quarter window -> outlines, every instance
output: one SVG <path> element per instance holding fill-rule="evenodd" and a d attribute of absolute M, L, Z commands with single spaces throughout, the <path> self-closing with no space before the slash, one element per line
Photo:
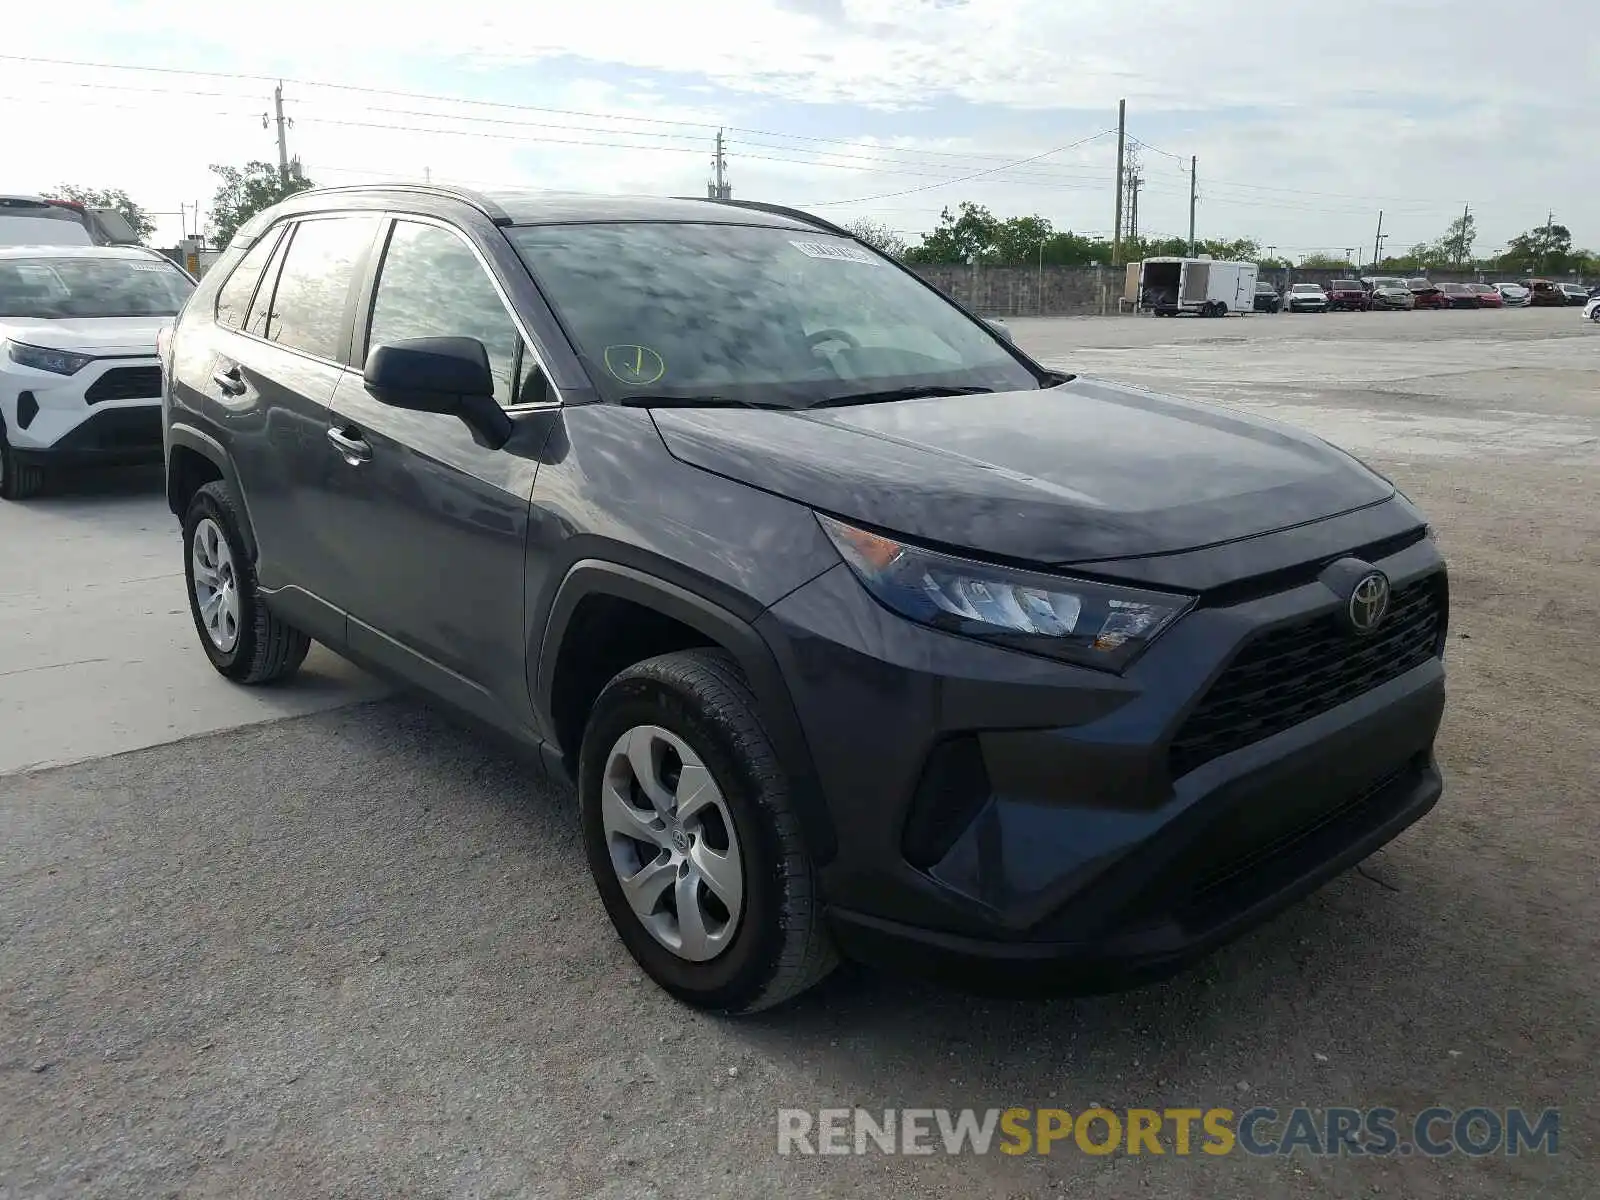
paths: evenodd
<path fill-rule="evenodd" d="M 345 217 L 302 221 L 296 226 L 278 279 L 266 328 L 266 337 L 285 346 L 328 359 L 341 358 L 340 338 L 346 306 L 359 263 L 377 228 L 377 217 Z"/>
<path fill-rule="evenodd" d="M 388 243 L 373 302 L 368 348 L 411 338 L 446 336 L 471 337 L 481 342 L 487 351 L 495 386 L 495 398 L 503 405 L 533 402 L 544 397 L 544 385 L 532 355 L 526 353 L 521 336 L 478 258 L 460 237 L 446 229 L 416 222 L 397 221 Z"/>

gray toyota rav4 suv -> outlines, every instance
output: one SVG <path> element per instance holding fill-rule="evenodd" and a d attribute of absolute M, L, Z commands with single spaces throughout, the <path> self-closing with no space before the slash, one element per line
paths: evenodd
<path fill-rule="evenodd" d="M 1429 810 L 1442 791 L 1433 746 L 1444 703 L 1445 569 L 1424 519 L 1386 479 L 1319 439 L 1244 413 L 1049 370 L 898 264 L 810 214 L 758 203 L 474 193 L 432 186 L 377 186 L 304 192 L 247 222 L 162 341 L 166 470 L 199 644 L 223 676 L 254 685 L 290 676 L 313 640 L 537 747 L 528 769 L 576 781 L 589 868 L 621 940 L 647 974 L 679 998 L 723 1012 L 751 1011 L 784 1001 L 824 976 L 840 953 L 982 987 L 1104 990 L 1167 974 L 1356 863 Z"/>

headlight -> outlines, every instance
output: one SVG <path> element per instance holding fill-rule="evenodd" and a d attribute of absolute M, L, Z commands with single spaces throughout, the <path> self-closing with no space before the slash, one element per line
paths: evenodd
<path fill-rule="evenodd" d="M 73 374 L 94 360 L 91 356 L 44 348 L 16 342 L 7 342 L 8 357 L 17 364 L 65 376 Z"/>
<path fill-rule="evenodd" d="M 1193 604 L 1191 597 L 999 567 L 942 554 L 857 528 L 818 514 L 821 525 L 857 577 L 877 600 L 904 617 L 942 630 L 1108 670 L 1121 670 Z"/>

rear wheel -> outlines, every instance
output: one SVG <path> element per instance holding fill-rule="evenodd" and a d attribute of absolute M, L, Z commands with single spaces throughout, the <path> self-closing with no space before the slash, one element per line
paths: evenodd
<path fill-rule="evenodd" d="M 310 638 L 270 613 L 259 593 L 254 565 L 242 536 L 243 522 L 227 484 L 216 480 L 200 487 L 191 501 L 184 522 L 184 556 L 191 614 L 203 649 L 216 670 L 229 679 L 246 684 L 268 683 L 292 676 L 309 651 Z"/>

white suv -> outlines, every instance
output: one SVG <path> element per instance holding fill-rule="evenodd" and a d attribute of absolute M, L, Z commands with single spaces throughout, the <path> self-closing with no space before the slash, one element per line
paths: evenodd
<path fill-rule="evenodd" d="M 0 246 L 0 497 L 19 500 L 40 490 L 52 465 L 160 460 L 162 375 L 157 352 L 157 333 L 173 319 L 195 287 L 195 279 L 158 253 L 141 247 L 55 246 Z"/>

